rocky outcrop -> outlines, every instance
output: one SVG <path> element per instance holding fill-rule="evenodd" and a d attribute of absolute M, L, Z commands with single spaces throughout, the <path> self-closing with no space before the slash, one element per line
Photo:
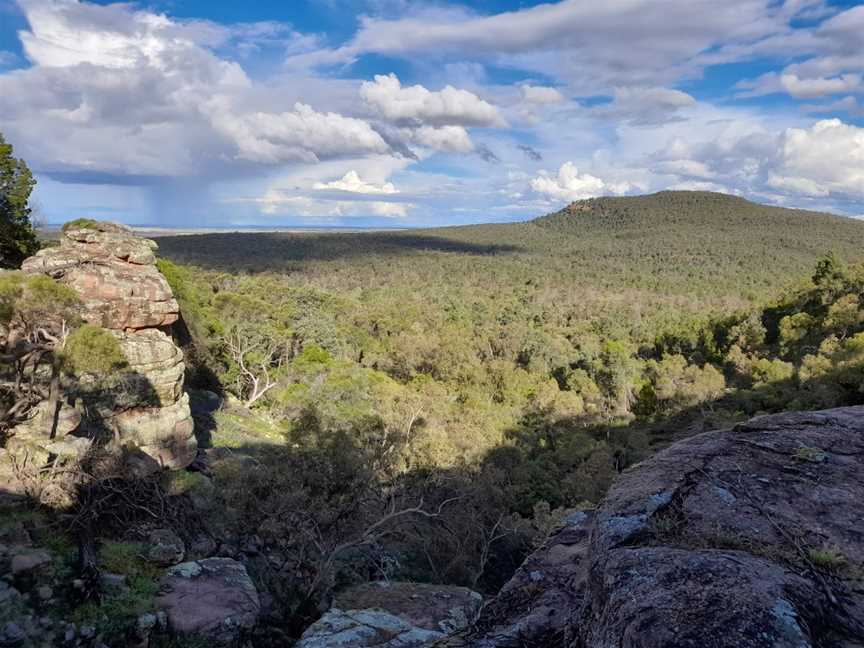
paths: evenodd
<path fill-rule="evenodd" d="M 791 413 L 757 418 L 729 430 L 709 432 L 678 443 L 624 474 L 596 512 L 572 516 L 545 546 L 532 555 L 470 630 L 450 637 L 444 645 L 498 648 L 522 646 L 637 647 L 695 646 L 717 648 L 841 646 L 848 648 L 864 646 L 864 443 L 864 406 L 807 413 Z"/>
<path fill-rule="evenodd" d="M 63 232 L 59 247 L 46 248 L 26 260 L 21 267 L 24 272 L 46 274 L 70 286 L 78 292 L 84 302 L 85 318 L 89 323 L 113 330 L 137 330 L 170 326 L 179 319 L 179 307 L 167 282 L 155 267 L 155 251 L 158 247 L 154 241 L 136 236 L 131 228 L 116 223 L 87 221 L 86 226 L 79 228 L 71 227 Z"/>
<path fill-rule="evenodd" d="M 84 320 L 113 332 L 128 362 L 128 370 L 94 385 L 82 376 L 79 387 L 88 402 L 88 407 L 114 435 L 121 446 L 138 451 L 140 460 L 135 465 L 145 471 L 165 467 L 175 469 L 186 467 L 194 460 L 197 449 L 187 394 L 183 393 L 184 355 L 168 335 L 169 327 L 179 319 L 179 307 L 167 282 L 155 266 L 156 242 L 136 236 L 130 228 L 114 223 L 87 221 L 63 232 L 59 246 L 45 249 L 25 261 L 21 269 L 28 273 L 44 273 L 74 289 L 82 299 Z"/>
<path fill-rule="evenodd" d="M 245 568 L 241 563 L 229 558 L 209 558 L 203 560 L 181 563 L 169 569 L 161 583 L 161 593 L 156 602 L 156 607 L 167 614 L 169 629 L 173 634 L 208 638 L 213 644 L 225 646 L 237 645 L 244 635 L 253 629 L 260 612 L 260 603 L 258 593 Z"/>
<path fill-rule="evenodd" d="M 355 648 L 373 647 L 380 648 L 414 648 L 428 645 L 452 632 L 465 628 L 474 620 L 483 598 L 477 593 L 462 587 L 392 582 L 374 582 L 350 588 L 337 596 L 332 608 L 319 620 L 306 630 L 296 648 Z"/>

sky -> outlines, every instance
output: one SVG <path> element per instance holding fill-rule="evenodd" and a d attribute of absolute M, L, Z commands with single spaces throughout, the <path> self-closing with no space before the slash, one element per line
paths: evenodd
<path fill-rule="evenodd" d="M 286 226 L 421 226 L 521 220 L 551 212 L 572 201 L 606 195 L 637 195 L 667 189 L 723 191 L 761 202 L 864 217 L 864 3 L 835 0 L 561 0 L 554 2 L 487 0 L 437 2 L 406 0 L 163 0 L 117 4 L 71 0 L 0 0 L 0 131 L 38 175 L 34 201 L 41 218 L 54 224 L 82 216 L 163 227 Z"/>

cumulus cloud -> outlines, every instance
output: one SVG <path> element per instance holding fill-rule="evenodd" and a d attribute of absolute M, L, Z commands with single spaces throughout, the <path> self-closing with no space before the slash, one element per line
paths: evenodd
<path fill-rule="evenodd" d="M 326 220 L 337 218 L 361 218 L 373 216 L 388 218 L 406 218 L 414 205 L 410 203 L 400 203 L 380 201 L 321 200 L 317 198 L 280 189 L 270 189 L 263 196 L 255 198 L 237 198 L 226 200 L 230 204 L 247 203 L 256 205 L 262 214 L 269 216 L 287 215 Z"/>
<path fill-rule="evenodd" d="M 328 182 L 316 182 L 312 187 L 317 190 L 333 190 L 363 194 L 394 194 L 399 193 L 395 186 L 391 183 L 387 182 L 382 185 L 375 185 L 371 183 L 364 182 L 356 171 L 350 169 L 341 179 Z"/>
<path fill-rule="evenodd" d="M 750 132 L 703 143 L 675 143 L 665 148 L 665 154 L 675 156 L 658 162 L 654 167 L 656 172 L 676 175 L 683 179 L 699 178 L 735 188 L 761 194 L 777 193 L 808 198 L 831 196 L 840 199 L 860 200 L 864 195 L 864 129 L 837 119 L 820 120 L 805 128 L 787 128 L 777 132 Z"/>
<path fill-rule="evenodd" d="M 570 202 L 600 196 L 606 194 L 624 194 L 633 190 L 634 186 L 626 182 L 609 183 L 600 178 L 588 173 L 580 173 L 573 162 L 568 161 L 563 164 L 554 176 L 542 170 L 539 175 L 531 180 L 530 185 L 533 191 L 556 201 L 565 201 Z"/>
<path fill-rule="evenodd" d="M 778 166 L 769 180 L 769 185 L 776 188 L 784 188 L 810 195 L 824 196 L 833 193 L 864 198 L 864 128 L 844 123 L 838 119 L 817 121 L 812 127 L 787 129 L 780 139 Z"/>
<path fill-rule="evenodd" d="M 396 74 L 374 76 L 374 81 L 363 82 L 360 91 L 361 97 L 377 113 L 386 119 L 394 122 L 413 123 L 436 126 L 471 126 L 502 127 L 506 124 L 498 109 L 471 92 L 453 87 L 448 85 L 440 91 L 431 91 L 420 85 L 403 87 Z"/>
<path fill-rule="evenodd" d="M 31 67 L 0 75 L 0 120 L 22 154 L 41 172 L 130 177 L 201 175 L 222 172 L 230 159 L 265 166 L 293 161 L 312 162 L 328 158 L 388 153 L 392 149 L 368 122 L 358 117 L 320 111 L 300 101 L 287 111 L 268 98 L 276 88 L 268 87 L 266 92 L 248 77 L 238 62 L 219 57 L 213 49 L 245 40 L 252 44 L 293 35 L 286 27 L 269 22 L 226 27 L 205 21 L 180 21 L 126 4 L 99 5 L 72 0 L 23 0 L 21 5 L 30 27 L 19 35 Z"/>
<path fill-rule="evenodd" d="M 293 111 L 280 113 L 255 112 L 250 114 L 235 114 L 217 109 L 212 112 L 211 118 L 216 129 L 233 140 L 238 149 L 238 157 L 249 161 L 270 164 L 294 160 L 316 163 L 321 158 L 350 155 L 384 153 L 390 149 L 381 136 L 367 122 L 333 113 L 319 113 L 309 106 L 297 103 Z"/>
<path fill-rule="evenodd" d="M 461 126 L 448 125 L 436 128 L 432 126 L 422 126 L 418 128 L 405 128 L 399 130 L 403 138 L 408 142 L 437 151 L 455 153 L 469 153 L 474 151 L 474 145 L 466 129 Z"/>
<path fill-rule="evenodd" d="M 673 160 L 667 160 L 658 164 L 654 169 L 657 173 L 696 178 L 711 178 L 716 176 L 715 172 L 711 170 L 705 162 L 688 159 L 677 159 Z"/>

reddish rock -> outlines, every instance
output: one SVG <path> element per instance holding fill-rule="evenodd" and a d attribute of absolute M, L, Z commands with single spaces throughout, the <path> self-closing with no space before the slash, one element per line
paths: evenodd
<path fill-rule="evenodd" d="M 63 233 L 59 247 L 46 248 L 24 262 L 21 269 L 26 272 L 47 274 L 75 289 L 84 301 L 84 317 L 90 323 L 111 329 L 130 330 L 168 326 L 177 321 L 179 314 L 179 307 L 166 280 L 155 267 L 156 242 L 138 237 L 129 229 L 115 223 L 94 223 L 91 228 L 69 230 Z"/>
<path fill-rule="evenodd" d="M 260 610 L 260 603 L 258 593 L 242 564 L 230 558 L 209 558 L 197 561 L 181 563 L 169 569 L 161 583 L 162 592 L 156 602 L 156 606 L 167 613 L 170 630 L 179 635 L 205 637 L 216 645 L 231 646 L 239 644 L 245 634 L 255 626 Z"/>

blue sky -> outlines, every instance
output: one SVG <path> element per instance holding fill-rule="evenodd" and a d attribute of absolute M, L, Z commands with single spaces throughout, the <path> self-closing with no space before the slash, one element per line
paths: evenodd
<path fill-rule="evenodd" d="M 525 219 L 592 196 L 637 194 L 672 188 L 723 191 L 770 203 L 864 216 L 864 4 L 845 0 L 624 0 L 599 3 L 592 0 L 435 2 L 406 0 L 296 0 L 289 2 L 162 1 L 119 4 L 65 0 L 0 0 L 0 130 L 38 173 L 36 200 L 40 214 L 52 223 L 85 216 L 164 226 L 288 225 L 417 226 Z"/>

